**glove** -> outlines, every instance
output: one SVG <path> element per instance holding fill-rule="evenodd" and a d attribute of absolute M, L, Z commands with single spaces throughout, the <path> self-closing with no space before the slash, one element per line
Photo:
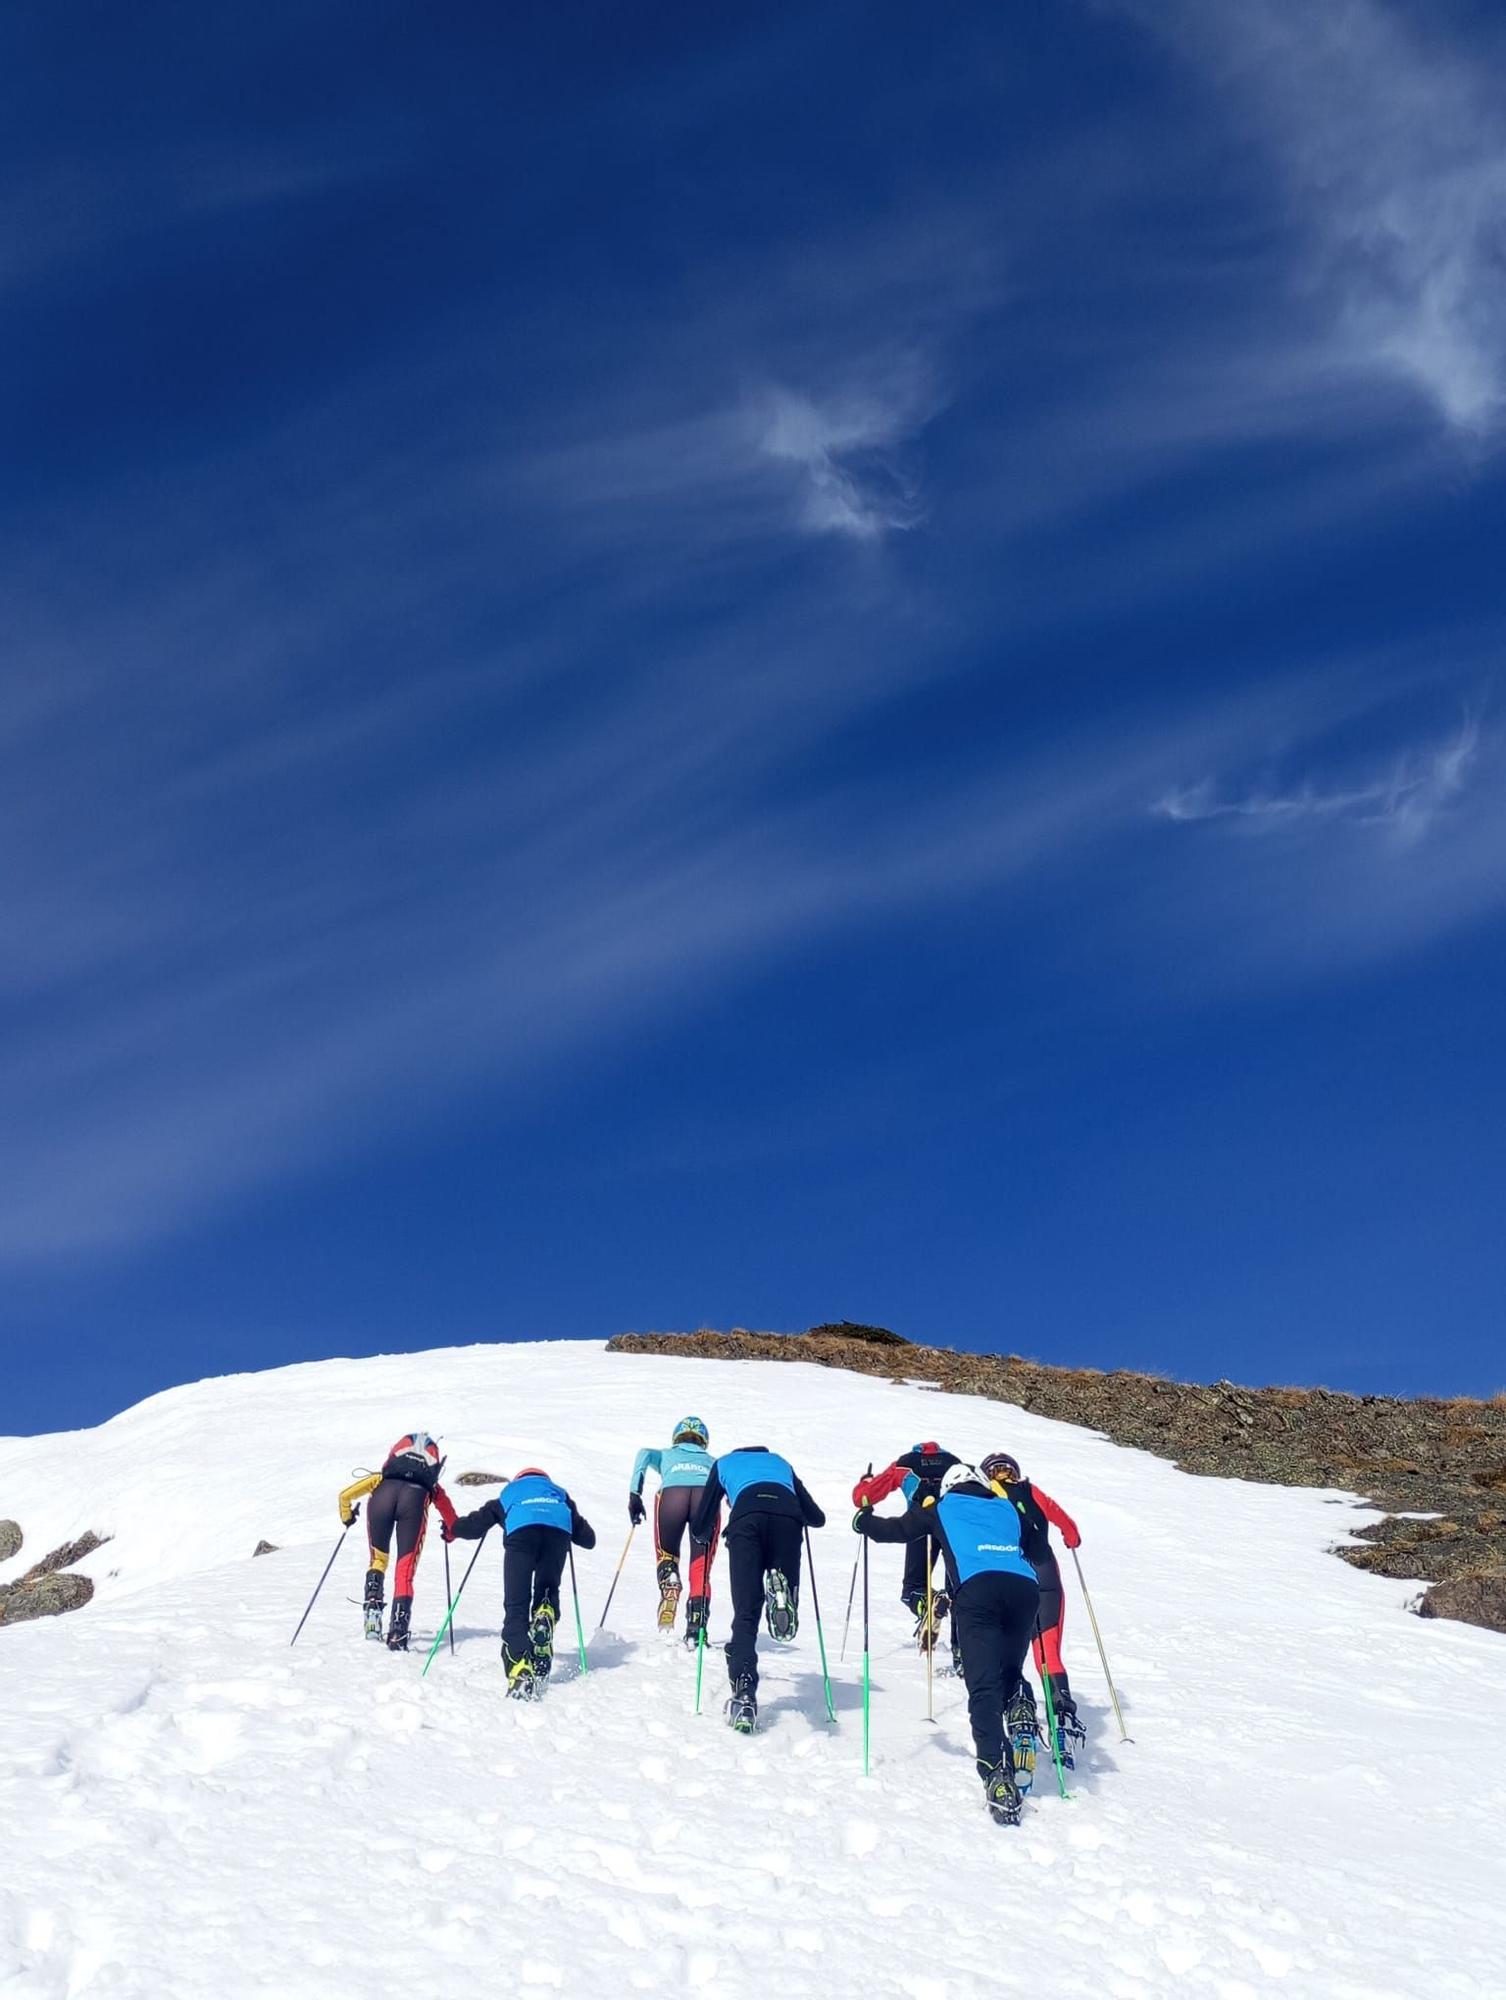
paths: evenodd
<path fill-rule="evenodd" d="M 441 1540 L 447 1544 L 453 1543 L 456 1538 L 455 1526 L 442 1522 L 441 1529 Z"/>
<path fill-rule="evenodd" d="M 628 1509 L 630 1521 L 634 1527 L 643 1523 L 646 1513 L 643 1501 L 640 1494 L 636 1492 L 630 1492 L 628 1499 Z"/>
<path fill-rule="evenodd" d="M 1081 1543 L 1081 1533 L 1075 1529 L 1068 1531 L 1063 1531 L 1063 1538 L 1065 1545 L 1069 1551 L 1077 1549 Z"/>
<path fill-rule="evenodd" d="M 348 1515 L 341 1514 L 343 1528 L 349 1529 L 358 1518 L 360 1510 L 359 1503 L 356 1503 Z"/>
<path fill-rule="evenodd" d="M 860 1481 L 853 1490 L 852 1497 L 855 1507 L 862 1509 L 872 1506 L 872 1497 L 868 1486 L 865 1481 Z"/>
<path fill-rule="evenodd" d="M 863 1535 L 867 1535 L 869 1531 L 867 1524 L 872 1520 L 872 1512 L 870 1504 L 864 1501 L 858 1508 L 853 1517 L 852 1525 L 854 1532 Z"/>

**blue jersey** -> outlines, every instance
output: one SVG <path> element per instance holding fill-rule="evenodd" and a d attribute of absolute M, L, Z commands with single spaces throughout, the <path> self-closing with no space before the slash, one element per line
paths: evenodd
<path fill-rule="evenodd" d="M 565 1490 L 541 1474 L 527 1474 L 513 1480 L 502 1489 L 498 1501 L 507 1535 L 527 1526 L 539 1525 L 561 1530 L 568 1535 L 572 1532 L 572 1518 L 569 1498 Z"/>
<path fill-rule="evenodd" d="M 657 1474 L 663 1488 L 683 1487 L 702 1488 L 709 1477 L 713 1462 L 710 1452 L 696 1446 L 687 1444 L 676 1444 L 665 1448 L 644 1448 L 637 1454 L 630 1482 L 630 1490 L 641 1494 L 645 1473 L 651 1469 Z"/>
<path fill-rule="evenodd" d="M 730 1508 L 734 1508 L 743 1493 L 754 1486 L 776 1486 L 785 1490 L 793 1497 L 796 1489 L 795 1475 L 791 1464 L 778 1454 L 761 1448 L 735 1451 L 718 1459 L 715 1467 Z"/>
<path fill-rule="evenodd" d="M 1021 1550 L 1021 1520 L 1012 1502 L 982 1495 L 953 1492 L 942 1496 L 935 1508 L 956 1570 L 956 1579 L 959 1586 L 984 1570 L 1020 1575 L 1036 1582 L 1036 1573 Z"/>

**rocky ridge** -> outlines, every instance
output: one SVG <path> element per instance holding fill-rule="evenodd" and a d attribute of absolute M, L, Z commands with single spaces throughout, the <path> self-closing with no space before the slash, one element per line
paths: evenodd
<path fill-rule="evenodd" d="M 1381 1516 L 1334 1552 L 1359 1568 L 1427 1584 L 1416 1607 L 1424 1616 L 1446 1616 L 1506 1632 L 1506 1395 L 1491 1400 L 1381 1397 L 1312 1389 L 1190 1384 L 1133 1372 L 1062 1368 L 1011 1355 L 974 1354 L 914 1344 L 883 1328 L 836 1321 L 796 1335 L 746 1330 L 620 1334 L 607 1343 L 611 1351 L 801 1361 L 1010 1402 L 1042 1416 L 1097 1429 L 1119 1443 L 1149 1450 L 1191 1473 L 1342 1490 L 1360 1494 Z"/>

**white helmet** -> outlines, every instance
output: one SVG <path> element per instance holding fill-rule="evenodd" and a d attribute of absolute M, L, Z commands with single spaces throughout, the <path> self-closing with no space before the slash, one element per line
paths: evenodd
<path fill-rule="evenodd" d="M 988 1482 L 984 1481 L 976 1469 L 970 1465 L 959 1463 L 948 1469 L 942 1479 L 940 1491 L 942 1497 L 964 1484 L 977 1484 L 987 1487 Z"/>

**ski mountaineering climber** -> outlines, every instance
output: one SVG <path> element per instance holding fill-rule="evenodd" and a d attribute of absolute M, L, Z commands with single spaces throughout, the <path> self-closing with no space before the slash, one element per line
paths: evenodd
<path fill-rule="evenodd" d="M 724 1497 L 729 1509 L 726 1531 L 732 1616 L 732 1633 L 725 1647 L 730 1693 L 726 1708 L 728 1722 L 741 1733 L 751 1733 L 757 1726 L 757 1627 L 762 1608 L 771 1638 L 782 1645 L 793 1641 L 797 1631 L 803 1530 L 825 1525 L 825 1515 L 799 1479 L 788 1460 L 760 1445 L 738 1448 L 715 1459 L 689 1525 L 692 1542 L 713 1543 Z"/>
<path fill-rule="evenodd" d="M 1018 1824 L 1022 1800 L 1010 1742 L 1005 1731 L 1005 1707 L 1020 1684 L 1024 1658 L 1038 1615 L 1039 1591 L 1033 1569 L 1022 1551 L 1020 1517 L 1014 1505 L 975 1469 L 958 1462 L 942 1478 L 939 1498 L 919 1500 L 899 1518 L 882 1518 L 860 1503 L 852 1525 L 857 1532 L 879 1542 L 915 1542 L 930 1537 L 941 1546 L 951 1600 L 954 1631 L 959 1643 L 977 1768 L 991 1815 L 1000 1824 Z"/>
<path fill-rule="evenodd" d="M 1023 1477 L 1018 1461 L 1008 1453 L 992 1452 L 982 1460 L 979 1468 L 993 1485 L 1014 1504 L 1021 1520 L 1022 1548 L 1038 1579 L 1040 1598 L 1037 1626 L 1031 1641 L 1035 1667 L 1048 1694 L 1056 1731 L 1056 1752 L 1066 1768 L 1074 1768 L 1076 1755 L 1086 1745 L 1086 1733 L 1080 1719 L 1060 1651 L 1066 1604 L 1060 1570 L 1050 1544 L 1048 1523 L 1057 1527 L 1068 1550 L 1075 1550 L 1082 1540 L 1075 1522 L 1053 1499 Z M 1031 1735 L 1040 1736 L 1029 1682 L 1021 1681 L 1021 1706 L 1010 1719 L 1022 1731 L 1027 1726 L 1023 1708 L 1029 1703 Z"/>
<path fill-rule="evenodd" d="M 340 1492 L 338 1504 L 341 1522 L 348 1529 L 358 1514 L 360 1500 L 370 1493 L 367 1515 L 369 1551 L 363 1606 L 366 1639 L 382 1638 L 383 1584 L 395 1535 L 398 1548 L 390 1623 L 386 1643 L 391 1650 L 407 1651 L 416 1571 L 423 1546 L 429 1505 L 436 1506 L 447 1529 L 455 1520 L 454 1507 L 438 1481 L 443 1462 L 436 1443 L 426 1432 L 414 1429 L 393 1444 L 380 1472 L 364 1476 Z"/>
<path fill-rule="evenodd" d="M 445 1527 L 444 1539 L 480 1540 L 497 1524 L 504 1529 L 504 1608 L 502 1650 L 509 1698 L 530 1699 L 541 1692 L 553 1665 L 553 1636 L 560 1609 L 559 1588 L 571 1544 L 594 1549 L 596 1536 L 567 1491 L 537 1467 L 527 1467 L 504 1486 L 497 1497 Z"/>
<path fill-rule="evenodd" d="M 854 1507 L 875 1506 L 897 1490 L 902 1491 L 907 1505 L 938 1498 L 944 1473 L 962 1461 L 933 1441 L 917 1443 L 881 1471 L 865 1475 L 852 1490 Z M 900 1597 L 915 1620 L 914 1639 L 922 1652 L 932 1651 L 948 1605 L 946 1594 L 930 1587 L 935 1564 L 940 1552 L 935 1543 L 920 1539 L 906 1545 Z"/>
<path fill-rule="evenodd" d="M 679 1559 L 691 1518 L 712 1470 L 708 1428 L 700 1418 L 688 1415 L 675 1424 L 669 1448 L 643 1447 L 636 1456 L 630 1480 L 628 1512 L 634 1528 L 646 1518 L 642 1494 L 645 1475 L 650 1469 L 658 1476 L 659 1488 L 654 1504 L 654 1540 L 657 1582 L 660 1594 L 659 1629 L 672 1632 L 682 1588 Z M 709 1615 L 711 1573 L 717 1546 L 717 1530 L 714 1526 L 709 1542 L 689 1536 L 689 1590 L 683 1636 L 686 1646 L 696 1647 Z"/>

